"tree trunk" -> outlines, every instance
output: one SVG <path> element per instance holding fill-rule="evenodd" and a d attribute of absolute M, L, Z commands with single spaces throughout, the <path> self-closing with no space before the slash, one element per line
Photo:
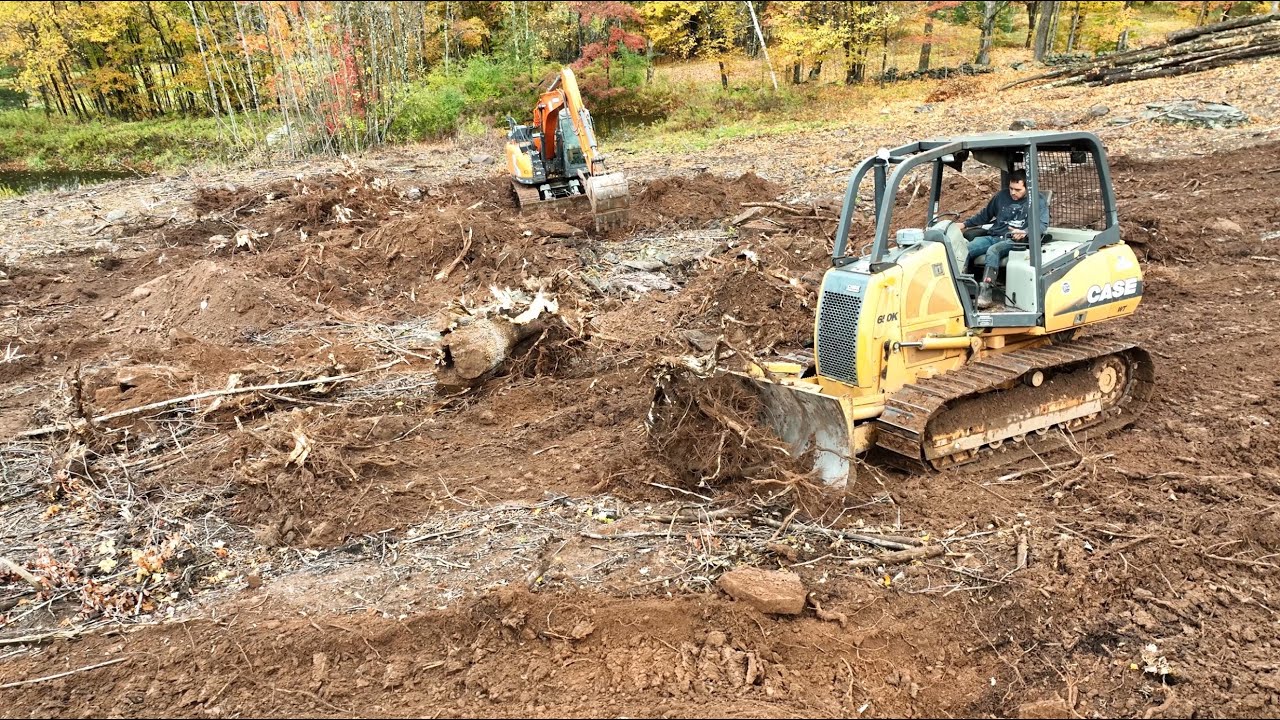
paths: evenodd
<path fill-rule="evenodd" d="M 1066 53 L 1071 53 L 1074 49 L 1081 17 L 1080 12 L 1080 1 L 1076 0 L 1074 6 L 1066 49 Z"/>
<path fill-rule="evenodd" d="M 930 58 L 932 46 L 931 41 L 933 30 L 933 16 L 931 14 L 926 17 L 924 28 L 924 41 L 921 47 L 917 71 L 923 72 L 928 70 L 930 65 Z"/>
<path fill-rule="evenodd" d="M 754 29 L 762 51 L 765 56 L 766 62 L 769 69 L 770 75 L 775 93 L 778 89 L 777 82 L 769 56 L 768 51 L 754 7 L 753 3 L 749 0 L 746 3 L 748 8 Z"/>
<path fill-rule="evenodd" d="M 991 65 L 990 54 L 993 39 L 994 25 L 1002 3 L 991 0 L 985 0 L 983 8 L 983 17 L 981 25 L 980 46 L 975 64 L 981 66 Z"/>
<path fill-rule="evenodd" d="M 1199 14 L 1197 20 L 1197 26 L 1200 26 L 1204 24 L 1206 19 L 1209 5 L 1208 0 L 1204 0 L 1201 2 Z"/>
<path fill-rule="evenodd" d="M 1120 35 L 1117 42 L 1117 52 L 1122 52 L 1128 49 L 1127 46 L 1128 41 L 1129 29 L 1125 28 Z"/>
<path fill-rule="evenodd" d="M 727 90 L 729 86 L 728 76 L 724 60 L 720 59 L 718 62 L 721 84 L 723 89 Z"/>
<path fill-rule="evenodd" d="M 1036 23 L 1040 2 L 1025 2 L 1028 15 L 1028 27 L 1027 34 L 1023 48 L 1031 49 L 1036 27 Z"/>
<path fill-rule="evenodd" d="M 818 82 L 820 78 L 822 67 L 822 60 L 818 60 L 809 71 L 807 77 L 807 82 Z"/>
<path fill-rule="evenodd" d="M 887 51 L 889 39 L 887 25 L 883 28 L 882 41 L 882 65 L 879 84 L 882 88 L 885 82 L 885 78 L 887 71 Z"/>
<path fill-rule="evenodd" d="M 1045 0 L 1042 4 L 1039 14 L 1038 24 L 1035 29 L 1034 52 L 1035 61 L 1042 61 L 1051 49 L 1052 39 L 1050 29 L 1057 4 L 1056 0 Z"/>

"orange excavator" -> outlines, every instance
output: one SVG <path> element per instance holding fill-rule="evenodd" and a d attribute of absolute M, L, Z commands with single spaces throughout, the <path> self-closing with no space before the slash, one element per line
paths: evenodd
<path fill-rule="evenodd" d="M 583 104 L 573 71 L 566 66 L 538 100 L 531 125 L 520 125 L 508 116 L 510 128 L 506 145 L 506 158 L 518 204 L 522 208 L 547 203 L 575 201 L 585 197 L 590 203 L 598 231 L 623 226 L 627 222 L 630 200 L 629 189 L 623 173 L 607 171 L 604 157 L 599 150 L 590 113 Z"/>

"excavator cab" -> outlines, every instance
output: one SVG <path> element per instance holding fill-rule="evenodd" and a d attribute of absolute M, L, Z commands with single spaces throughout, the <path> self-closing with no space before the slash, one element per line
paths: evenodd
<path fill-rule="evenodd" d="M 845 485 L 858 459 L 874 449 L 937 469 L 988 459 L 1012 461 L 1028 448 L 1050 448 L 1050 439 L 1077 432 L 1105 432 L 1130 422 L 1151 396 L 1154 373 L 1148 353 L 1127 343 L 1079 338 L 1080 330 L 1134 313 L 1143 295 L 1142 273 L 1132 249 L 1123 242 L 1105 151 L 1098 137 L 1089 133 L 1006 132 L 921 141 L 878 152 L 858 165 L 848 182 L 830 263 L 819 291 L 811 358 L 762 359 L 732 374 L 761 398 L 762 421 L 789 445 L 792 456 L 811 455 L 816 473 L 828 485 Z M 959 213 L 942 211 L 944 173 L 966 169 L 973 162 L 998 171 L 1003 184 L 1012 170 L 1025 168 L 1030 198 L 1047 195 L 1046 204 L 1031 202 L 1028 242 L 1010 252 L 999 280 L 1006 301 L 1000 308 L 977 309 L 975 274 L 966 266 L 967 242 Z M 932 179 L 923 225 L 906 227 L 894 217 L 911 206 L 899 188 L 922 171 Z M 860 186 L 870 177 L 873 186 L 870 241 L 858 248 L 853 241 Z M 1039 231 L 1044 210 L 1050 213 L 1047 231 Z M 654 403 L 668 402 L 660 384 Z"/>

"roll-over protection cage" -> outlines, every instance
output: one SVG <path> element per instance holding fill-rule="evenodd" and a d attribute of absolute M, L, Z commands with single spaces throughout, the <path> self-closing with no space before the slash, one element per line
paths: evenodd
<path fill-rule="evenodd" d="M 1052 226 L 1093 231 L 1092 239 L 1080 249 L 1084 255 L 1120 240 L 1118 216 L 1106 153 L 1097 135 L 1085 132 L 1003 132 L 915 142 L 892 149 L 884 148 L 861 162 L 850 175 L 835 237 L 832 264 L 841 268 L 864 258 L 847 254 L 859 189 L 869 172 L 873 176 L 875 231 L 867 269 L 874 273 L 885 268 L 894 204 L 900 184 L 912 170 L 927 163 L 933 164 L 925 228 L 933 225 L 939 210 L 944 165 L 959 171 L 971 159 L 1001 170 L 1001 187 L 1007 187 L 1009 171 L 1020 168 L 1026 170 L 1029 195 L 1034 198 L 1049 190 L 1052 195 L 1050 210 Z M 1043 308 L 1044 288 L 1066 272 L 1077 258 L 1073 255 L 1061 256 L 1046 266 L 1042 262 L 1041 246 L 1047 239 L 1040 234 L 1040 203 L 1030 202 L 1028 245 L 1031 263 L 1039 275 L 1038 290 Z M 1017 313 L 1004 313 L 1005 319 L 990 323 L 996 325 L 1026 324 L 1028 319 Z M 973 315 L 966 298 L 966 315 Z"/>

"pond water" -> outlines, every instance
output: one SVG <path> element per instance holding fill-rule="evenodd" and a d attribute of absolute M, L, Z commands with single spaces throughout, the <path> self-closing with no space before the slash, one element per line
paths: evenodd
<path fill-rule="evenodd" d="M 0 171 L 0 196 L 6 194 L 5 189 L 20 194 L 43 190 L 73 189 L 111 180 L 136 177 L 135 173 L 124 171 Z"/>

